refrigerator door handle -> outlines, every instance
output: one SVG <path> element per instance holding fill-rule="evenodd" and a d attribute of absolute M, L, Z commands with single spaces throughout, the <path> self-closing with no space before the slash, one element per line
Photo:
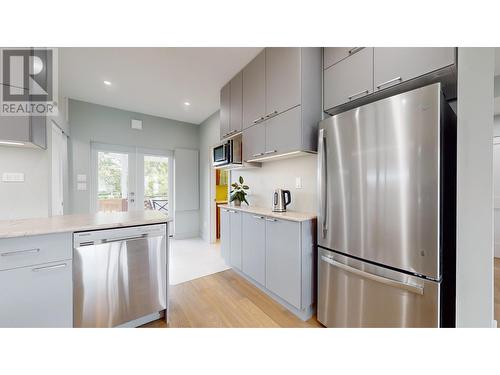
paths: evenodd
<path fill-rule="evenodd" d="M 421 286 L 393 280 L 357 269 L 336 261 L 329 257 L 322 255 L 321 258 L 324 262 L 328 263 L 333 266 L 341 269 L 347 272 L 352 273 L 364 278 L 368 279 L 387 285 L 397 288 L 409 291 L 420 295 L 424 295 L 424 288 Z"/>
<path fill-rule="evenodd" d="M 319 156 L 318 175 L 319 181 L 318 185 L 319 189 L 319 216 L 321 219 L 321 233 L 323 238 L 327 237 L 326 236 L 327 228 L 326 209 L 327 205 L 326 178 L 326 143 L 325 132 L 324 128 L 319 130 L 318 151 Z"/>

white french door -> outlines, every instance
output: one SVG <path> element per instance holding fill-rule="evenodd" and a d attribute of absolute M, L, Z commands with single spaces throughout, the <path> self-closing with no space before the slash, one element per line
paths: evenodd
<path fill-rule="evenodd" d="M 172 172 L 172 161 L 173 153 L 169 151 L 122 146 L 96 143 L 92 143 L 92 191 L 91 212 L 108 212 L 142 210 L 147 209 L 156 210 L 168 214 L 173 212 L 172 201 L 173 194 Z"/>

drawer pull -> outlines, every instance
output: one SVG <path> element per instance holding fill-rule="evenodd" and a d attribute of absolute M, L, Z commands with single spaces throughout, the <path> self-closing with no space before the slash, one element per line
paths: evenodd
<path fill-rule="evenodd" d="M 377 88 L 378 89 L 380 89 L 385 86 L 394 82 L 401 82 L 402 80 L 402 78 L 401 77 L 398 77 L 391 79 L 378 85 Z"/>
<path fill-rule="evenodd" d="M 262 153 L 257 153 L 252 155 L 252 157 L 258 157 L 264 155 L 264 153 L 260 152 Z"/>
<path fill-rule="evenodd" d="M 38 248 L 34 248 L 36 249 L 31 249 L 16 251 L 9 252 L 3 253 L 1 255 L 2 257 L 15 256 L 29 254 L 35 254 L 41 251 L 40 250 L 39 248 Z"/>
<path fill-rule="evenodd" d="M 34 268 L 31 270 L 34 272 L 38 272 L 48 270 L 58 269 L 60 268 L 64 268 L 68 265 L 65 263 L 61 264 L 60 264 L 49 266 L 40 267 Z"/>
<path fill-rule="evenodd" d="M 262 216 L 257 215 L 253 215 L 253 218 L 260 219 L 264 219 L 264 217 Z"/>
<path fill-rule="evenodd" d="M 362 47 L 354 47 L 348 51 L 349 55 L 353 54 L 361 50 L 362 49 L 364 48 Z"/>
<path fill-rule="evenodd" d="M 264 118 L 269 118 L 274 116 L 278 114 L 278 112 L 279 111 L 275 110 L 274 111 L 264 116 Z"/>
<path fill-rule="evenodd" d="M 261 121 L 265 119 L 265 117 L 260 117 L 258 118 L 254 120 L 253 119 L 253 124 L 256 124 Z"/>
<path fill-rule="evenodd" d="M 271 222 L 276 222 L 277 220 L 273 218 L 265 218 L 266 221 Z"/>
<path fill-rule="evenodd" d="M 364 90 L 362 91 L 361 91 L 357 93 L 353 94 L 349 96 L 348 97 L 349 100 L 353 100 L 352 99 L 361 95 L 365 95 L 369 93 L 369 90 Z"/>
<path fill-rule="evenodd" d="M 267 151 L 263 154 L 272 154 L 277 152 L 277 150 L 269 150 L 271 151 Z"/>

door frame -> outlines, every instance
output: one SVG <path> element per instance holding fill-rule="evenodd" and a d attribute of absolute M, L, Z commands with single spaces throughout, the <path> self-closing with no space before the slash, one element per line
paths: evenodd
<path fill-rule="evenodd" d="M 144 189 L 143 183 L 144 179 L 144 172 L 143 161 L 144 156 L 163 156 L 168 158 L 168 178 L 169 200 L 168 205 L 169 217 L 174 218 L 175 209 L 173 195 L 174 197 L 174 151 L 166 150 L 111 144 L 96 142 L 91 142 L 90 189 L 90 213 L 97 213 L 97 191 L 98 185 L 97 156 L 99 151 L 109 152 L 124 153 L 129 154 L 128 173 L 128 189 L 135 192 L 135 205 L 128 211 L 141 210 L 144 206 L 139 202 L 143 201 Z"/>

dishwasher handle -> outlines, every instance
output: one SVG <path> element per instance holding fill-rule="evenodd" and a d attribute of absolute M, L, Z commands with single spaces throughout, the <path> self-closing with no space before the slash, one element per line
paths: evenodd
<path fill-rule="evenodd" d="M 132 236 L 116 238 L 107 239 L 103 239 L 92 241 L 80 242 L 77 247 L 93 246 L 93 245 L 110 243 L 119 242 L 123 242 L 139 240 L 147 238 L 152 236 L 146 233 L 136 236 Z"/>

